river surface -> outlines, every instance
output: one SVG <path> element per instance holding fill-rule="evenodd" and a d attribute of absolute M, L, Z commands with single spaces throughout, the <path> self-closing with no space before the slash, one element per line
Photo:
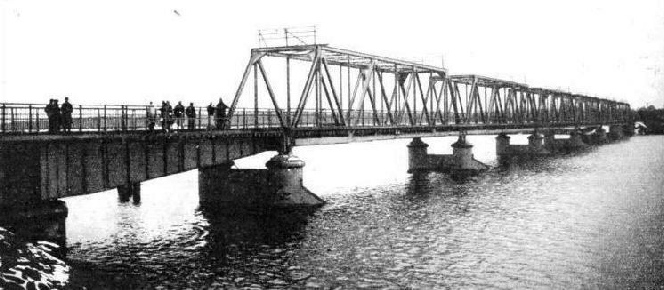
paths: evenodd
<path fill-rule="evenodd" d="M 296 147 L 294 153 L 306 161 L 304 180 L 306 186 L 328 202 L 314 213 L 284 213 L 267 216 L 229 216 L 214 210 L 201 211 L 199 207 L 197 171 L 143 182 L 141 204 L 119 203 L 115 191 L 64 199 L 69 209 L 67 224 L 68 263 L 72 268 L 69 282 L 72 287 L 104 288 L 256 288 L 433 289 L 450 288 L 658 288 L 664 284 L 664 136 L 637 137 L 579 152 L 534 160 L 519 160 L 508 166 L 497 166 L 493 136 L 469 136 L 477 159 L 495 168 L 467 181 L 456 181 L 441 173 L 407 174 L 407 139 L 331 146 Z M 448 153 L 455 138 L 425 139 L 431 153 Z M 274 153 L 266 153 L 236 162 L 239 168 L 261 168 Z M 525 136 L 512 136 L 513 143 L 526 143 Z"/>

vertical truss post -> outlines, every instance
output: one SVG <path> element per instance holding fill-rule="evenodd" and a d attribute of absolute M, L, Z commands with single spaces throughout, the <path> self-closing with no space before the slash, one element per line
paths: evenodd
<path fill-rule="evenodd" d="M 343 112 L 342 112 L 341 108 L 343 108 L 343 70 L 341 65 L 339 65 L 339 97 L 338 95 L 339 103 L 339 110 L 340 116 L 343 116 Z M 330 86 L 333 87 L 332 83 L 330 83 Z M 332 82 L 331 78 L 330 81 L 330 82 Z"/>
<path fill-rule="evenodd" d="M 400 106 L 399 97 L 400 93 L 399 86 L 399 80 L 398 65 L 394 64 L 394 72 L 395 70 L 394 77 L 394 90 L 395 94 L 394 95 L 396 100 L 395 113 L 397 117 L 397 125 L 401 125 L 401 119 Z"/>
<path fill-rule="evenodd" d="M 319 127 L 320 117 L 320 86 L 319 82 L 320 78 L 318 73 L 316 72 L 314 75 L 314 88 L 315 106 L 314 117 L 315 117 L 314 121 L 315 127 Z"/>
<path fill-rule="evenodd" d="M 254 80 L 254 128 L 258 128 L 259 126 L 259 121 L 258 102 L 259 95 L 258 88 L 258 73 L 257 64 L 253 64 Z"/>
<path fill-rule="evenodd" d="M 413 92 L 413 96 L 412 101 L 413 99 L 413 104 L 412 108 L 414 117 L 414 122 L 418 122 L 419 118 L 418 117 L 416 99 L 416 83 L 415 85 L 416 79 L 415 81 L 416 72 L 414 67 L 410 68 L 412 69 L 411 77 Z M 415 125 L 417 124 L 412 124 Z"/>
<path fill-rule="evenodd" d="M 290 57 L 286 57 L 286 84 L 287 104 L 287 108 L 286 125 L 287 123 L 290 128 L 291 122 L 291 91 L 290 70 Z"/>

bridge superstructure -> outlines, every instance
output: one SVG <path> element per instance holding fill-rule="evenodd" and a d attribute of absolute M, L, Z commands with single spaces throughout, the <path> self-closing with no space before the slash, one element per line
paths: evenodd
<path fill-rule="evenodd" d="M 225 118 L 219 121 L 226 125 L 220 130 L 215 121 L 218 115 L 208 115 L 205 107 L 196 107 L 197 115 L 188 129 L 165 132 L 159 130 L 159 121 L 150 116 L 150 107 L 143 105 L 74 106 L 72 133 L 48 133 L 48 118 L 44 112 L 44 105 L 28 104 L 0 104 L 0 178 L 4 186 L 0 196 L 0 208 L 19 216 L 33 216 L 36 208 L 62 197 L 91 193 L 116 188 L 123 200 L 140 198 L 140 182 L 198 168 L 201 203 L 228 203 L 260 208 L 321 205 L 323 201 L 303 186 L 302 173 L 304 162 L 292 155 L 291 148 L 298 145 L 346 143 L 397 138 L 414 138 L 409 147 L 409 170 L 442 170 L 467 173 L 487 168 L 472 157 L 472 146 L 465 139 L 465 134 L 499 134 L 496 150 L 498 154 L 540 154 L 554 152 L 556 147 L 574 147 L 583 143 L 579 134 L 572 134 L 569 140 L 556 140 L 551 133 L 544 138 L 537 132 L 574 132 L 579 129 L 596 130 L 596 137 L 585 138 L 586 143 L 607 137 L 601 126 L 611 126 L 611 134 L 620 135 L 631 127 L 630 105 L 624 103 L 551 89 L 529 87 L 525 84 L 477 75 L 449 75 L 445 68 L 337 48 L 323 44 L 253 48 Z M 277 155 L 266 164 L 267 170 L 232 169 L 233 160 L 266 151 L 278 151 Z M 451 155 L 431 155 L 420 137 L 459 136 Z M 528 147 L 510 145 L 507 133 L 532 132 Z M 152 131 L 149 124 L 156 121 L 157 129 Z"/>

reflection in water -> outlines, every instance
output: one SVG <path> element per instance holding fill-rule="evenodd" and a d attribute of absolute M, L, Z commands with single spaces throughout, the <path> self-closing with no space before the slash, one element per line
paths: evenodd
<path fill-rule="evenodd" d="M 141 205 L 118 204 L 115 192 L 66 199 L 70 212 L 67 224 L 72 283 L 76 286 L 121 288 L 140 287 L 198 288 L 204 287 L 305 288 L 326 287 L 403 289 L 466 288 L 652 288 L 663 284 L 664 254 L 664 137 L 645 137 L 589 149 L 584 152 L 531 160 L 514 161 L 472 178 L 457 180 L 440 173 L 406 174 L 406 144 L 411 140 L 295 148 L 295 154 L 307 162 L 304 175 L 305 185 L 329 203 L 311 214 L 284 213 L 270 216 L 224 215 L 213 209 L 199 209 L 196 172 L 145 182 Z M 477 160 L 496 166 L 493 137 L 469 136 Z M 426 139 L 432 153 L 449 153 L 454 138 Z M 261 167 L 272 154 L 237 162 L 239 168 Z"/>

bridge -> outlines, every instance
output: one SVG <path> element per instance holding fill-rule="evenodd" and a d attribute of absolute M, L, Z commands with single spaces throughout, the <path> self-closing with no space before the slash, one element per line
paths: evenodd
<path fill-rule="evenodd" d="M 158 120 L 155 130 L 150 130 L 151 119 L 147 105 L 74 106 L 71 132 L 48 133 L 49 121 L 42 104 L 0 104 L 0 179 L 3 185 L 0 202 L 4 214 L 0 222 L 25 232 L 47 232 L 64 235 L 64 223 L 44 223 L 44 218 L 62 220 L 66 217 L 66 207 L 56 199 L 117 188 L 121 200 L 140 200 L 140 182 L 198 168 L 201 204 L 224 204 L 260 209 L 278 207 L 305 207 L 322 205 L 323 201 L 303 185 L 302 169 L 305 163 L 290 153 L 293 146 L 346 143 L 401 138 L 414 138 L 409 147 L 409 171 L 438 170 L 464 174 L 473 174 L 488 168 L 472 156 L 472 145 L 465 141 L 466 134 L 495 135 L 497 155 L 546 154 L 608 140 L 603 126 L 609 126 L 609 135 L 616 140 L 631 129 L 630 106 L 625 103 L 546 88 L 532 88 L 525 84 L 477 75 L 449 75 L 444 68 L 332 47 L 324 44 L 253 48 L 225 118 L 223 130 L 215 127 L 216 115 L 209 115 L 205 107 L 196 107 L 196 117 L 183 120 L 184 128 L 163 132 Z M 451 155 L 429 155 L 421 137 L 459 136 Z M 266 169 L 232 169 L 233 161 L 266 151 L 277 151 L 277 155 L 266 163 Z M 511 145 L 507 134 L 531 133 L 528 145 Z M 553 134 L 568 134 L 571 138 L 557 139 Z M 240 107 L 241 102 L 254 105 Z"/>

